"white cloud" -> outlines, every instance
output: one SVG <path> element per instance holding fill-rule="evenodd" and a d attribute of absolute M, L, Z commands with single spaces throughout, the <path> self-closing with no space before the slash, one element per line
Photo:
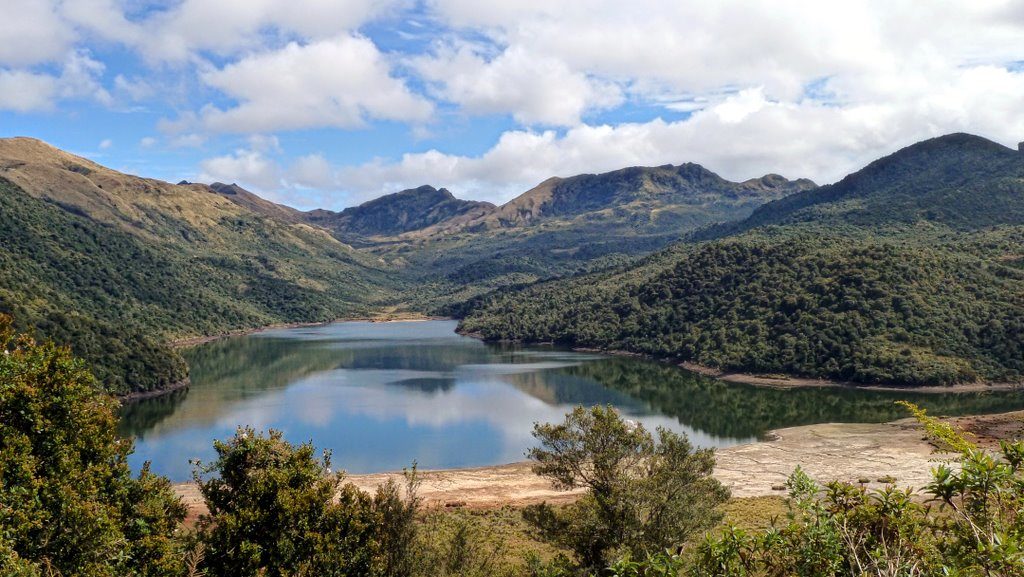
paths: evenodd
<path fill-rule="evenodd" d="M 232 56 L 244 51 L 263 48 L 283 38 L 322 39 L 353 29 L 403 3 L 399 0 L 205 0 L 186 0 L 173 4 L 169 8 L 151 13 L 138 21 L 125 18 L 124 7 L 116 0 L 66 0 L 63 11 L 67 18 L 100 37 L 122 43 L 138 50 L 152 62 L 188 63 L 206 52 L 223 56 Z"/>
<path fill-rule="evenodd" d="M 3 7 L 3 15 L 0 19 L 0 66 L 26 66 L 59 59 L 66 54 L 75 39 L 74 29 L 59 14 L 59 3 L 53 0 L 5 0 Z"/>
<path fill-rule="evenodd" d="M 529 52 L 518 46 L 512 47 L 489 61 L 469 44 L 447 48 L 430 57 L 419 58 L 415 62 L 416 68 L 425 79 L 437 85 L 442 98 L 460 105 L 463 110 L 471 114 L 511 114 L 523 124 L 570 125 L 577 124 L 583 114 L 591 110 L 611 108 L 621 103 L 623 99 L 620 88 L 615 84 L 598 80 L 571 69 L 562 61 Z"/>
<path fill-rule="evenodd" d="M 105 150 L 110 149 L 113 145 L 113 141 L 110 139 L 104 139 L 98 145 L 101 150 Z"/>
<path fill-rule="evenodd" d="M 200 122 L 207 129 L 220 132 L 265 132 L 319 127 L 352 128 L 362 127 L 369 119 L 424 121 L 431 115 L 432 107 L 428 101 L 412 93 L 403 81 L 391 75 L 389 64 L 371 41 L 363 37 L 347 35 L 308 44 L 291 43 L 279 50 L 250 55 L 235 63 L 201 74 L 203 81 L 238 102 L 238 106 L 222 109 L 209 105 L 200 112 Z"/>
<path fill-rule="evenodd" d="M 746 90 L 713 104 L 683 120 L 572 127 L 562 135 L 554 131 L 507 131 L 491 149 L 478 156 L 450 155 L 435 150 L 405 155 L 396 162 L 379 161 L 339 170 L 339 184 L 345 189 L 387 192 L 426 182 L 448 187 L 461 196 L 503 202 L 552 175 L 569 176 L 577 173 L 606 171 L 633 165 L 697 162 L 729 179 L 742 180 L 775 171 L 791 178 L 810 177 L 821 183 L 834 181 L 878 157 L 921 139 L 958 131 L 971 131 L 1011 145 L 1024 136 L 1024 116 L 1021 112 L 1024 75 L 998 67 L 984 66 L 957 70 L 948 76 L 950 83 L 939 91 L 926 84 L 905 99 L 843 106 L 826 105 L 810 100 L 783 102 L 768 100 L 761 89 Z"/>
<path fill-rule="evenodd" d="M 57 90 L 57 81 L 55 77 L 44 74 L 37 74 L 20 70 L 0 70 L 0 110 L 4 109 L 19 112 L 29 112 L 49 109 L 53 104 L 53 100 Z"/>
<path fill-rule="evenodd" d="M 103 104 L 109 104 L 112 100 L 111 96 L 102 86 L 99 79 L 104 70 L 104 65 L 91 57 L 88 52 L 80 50 L 72 52 L 66 55 L 59 74 L 39 73 L 21 69 L 7 70 L 0 68 L 0 109 L 24 113 L 51 110 L 60 99 L 77 99 L 94 100 Z"/>
<path fill-rule="evenodd" d="M 212 158 L 202 161 L 201 166 L 203 171 L 198 180 L 210 182 L 242 183 L 259 191 L 271 191 L 279 189 L 282 184 L 281 180 L 282 174 L 276 163 L 262 152 L 249 149 L 238 149 L 231 154 Z"/>
<path fill-rule="evenodd" d="M 140 139 L 139 144 L 142 148 L 151 148 L 157 144 L 157 139 L 151 136 L 147 136 Z"/>

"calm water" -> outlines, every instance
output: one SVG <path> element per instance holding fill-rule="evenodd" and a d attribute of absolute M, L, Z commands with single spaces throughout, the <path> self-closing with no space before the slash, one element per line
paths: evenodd
<path fill-rule="evenodd" d="M 120 425 L 121 434 L 137 437 L 133 467 L 149 459 L 154 470 L 178 482 L 191 478 L 190 458 L 212 459 L 212 440 L 230 438 L 238 425 L 281 429 L 292 443 L 313 440 L 317 448 L 331 448 L 335 466 L 353 473 L 398 470 L 416 460 L 423 469 L 479 466 L 519 461 L 532 443 L 531 431 L 534 421 L 559 421 L 575 404 L 613 404 L 632 419 L 686 433 L 697 446 L 724 446 L 753 440 L 769 429 L 820 422 L 882 422 L 903 416 L 892 401 L 906 397 L 940 414 L 982 413 L 1024 408 L 1024 394 L 915 395 L 830 389 L 774 390 L 720 382 L 652 361 L 581 353 L 545 348 L 489 345 L 454 334 L 455 321 L 397 323 L 338 323 L 320 327 L 278 330 L 213 342 L 187 351 L 193 384 L 189 390 L 124 407 Z"/>

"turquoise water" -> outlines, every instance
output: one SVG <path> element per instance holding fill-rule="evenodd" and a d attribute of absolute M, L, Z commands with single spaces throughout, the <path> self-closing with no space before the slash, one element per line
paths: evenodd
<path fill-rule="evenodd" d="M 154 471 L 180 482 L 191 478 L 190 460 L 213 458 L 212 440 L 229 438 L 239 425 L 280 429 L 291 442 L 313 441 L 318 449 L 331 449 L 335 466 L 352 473 L 398 470 L 416 460 L 421 468 L 473 467 L 520 461 L 533 442 L 531 431 L 534 422 L 559 421 L 574 405 L 613 404 L 625 415 L 652 428 L 661 426 L 687 434 L 695 445 L 720 447 L 754 440 L 768 429 L 827 421 L 884 421 L 902 416 L 892 401 L 908 397 L 942 414 L 991 412 L 1024 408 L 1024 398 L 1020 394 L 918 395 L 827 389 L 780 391 L 726 383 L 651 361 L 545 348 L 492 345 L 455 334 L 455 320 L 388 323 L 347 322 L 314 327 L 276 330 L 212 342 L 186 351 L 193 385 L 187 390 L 125 406 L 121 414 L 120 433 L 136 438 L 136 453 L 130 458 L 135 468 L 148 459 Z"/>

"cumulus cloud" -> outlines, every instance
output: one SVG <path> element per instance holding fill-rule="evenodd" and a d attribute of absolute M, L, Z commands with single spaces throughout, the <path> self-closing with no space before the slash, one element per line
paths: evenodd
<path fill-rule="evenodd" d="M 282 173 L 275 161 L 267 157 L 263 151 L 249 149 L 239 149 L 230 154 L 207 159 L 201 162 L 202 173 L 198 179 L 208 182 L 217 181 L 231 183 L 242 183 L 259 191 L 272 191 L 282 188 Z"/>
<path fill-rule="evenodd" d="M 519 46 L 513 47 L 490 60 L 467 44 L 456 48 L 446 48 L 433 56 L 416 59 L 415 66 L 422 77 L 437 86 L 437 91 L 443 99 L 458 104 L 463 111 L 472 114 L 510 114 L 522 124 L 567 125 L 577 124 L 585 112 L 613 107 L 623 102 L 622 93 L 617 85 L 592 78 L 581 72 L 572 70 L 562 61 L 526 51 Z"/>
<path fill-rule="evenodd" d="M 519 130 L 506 132 L 492 148 L 478 156 L 453 155 L 437 151 L 405 155 L 395 162 L 379 161 L 339 170 L 339 182 L 345 188 L 383 193 L 426 181 L 450 188 L 462 196 L 503 202 L 552 175 L 569 176 L 577 173 L 606 171 L 633 165 L 656 165 L 689 161 L 700 163 L 728 178 L 742 180 L 777 171 L 790 178 L 808 177 L 822 183 L 834 181 L 880 156 L 921 139 L 957 131 L 971 131 L 1011 145 L 1024 136 L 1024 116 L 1020 113 L 1024 91 L 1024 74 L 992 66 L 959 69 L 948 74 L 949 84 L 939 91 L 925 84 L 910 98 L 837 107 L 807 99 L 795 103 L 768 99 L 762 87 L 741 91 L 678 121 L 653 120 L 649 122 L 612 125 L 579 125 L 564 132 Z"/>
<path fill-rule="evenodd" d="M 388 63 L 372 42 L 364 37 L 345 34 L 339 37 L 306 44 L 290 43 L 282 49 L 248 56 L 239 61 L 201 75 L 203 81 L 237 101 L 237 106 L 225 109 L 209 106 L 201 112 L 201 124 L 211 130 L 221 132 L 264 132 L 318 127 L 355 128 L 364 126 L 368 119 L 424 121 L 433 111 L 429 102 L 410 91 L 403 81 L 391 75 Z"/>
<path fill-rule="evenodd" d="M 0 20 L 0 66 L 22 67 L 60 59 L 67 53 L 76 38 L 75 30 L 60 15 L 58 2 L 54 0 L 6 0 L 4 4 L 3 16 Z"/>
<path fill-rule="evenodd" d="M 81 27 L 101 37 L 131 46 L 152 62 L 187 63 L 205 52 L 227 57 L 248 50 L 259 49 L 279 38 L 321 39 L 336 35 L 341 31 L 352 30 L 401 3 L 396 0 L 347 0 L 343 2 L 332 0 L 185 0 L 137 19 L 126 19 L 123 6 L 115 0 L 65 0 L 63 11 L 66 17 Z"/>
<path fill-rule="evenodd" d="M 60 99 L 79 99 L 92 100 L 105 104 L 112 103 L 112 98 L 109 92 L 103 88 L 99 79 L 106 67 L 100 62 L 93 59 L 87 51 L 79 50 L 66 55 L 59 73 L 37 72 L 21 69 L 7 70 L 0 68 L 0 110 L 8 110 L 24 113 L 51 110 Z"/>

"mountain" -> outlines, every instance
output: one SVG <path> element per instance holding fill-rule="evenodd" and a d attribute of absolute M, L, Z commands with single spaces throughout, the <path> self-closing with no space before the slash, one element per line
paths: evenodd
<path fill-rule="evenodd" d="M 342 243 L 322 229 L 296 220 L 292 210 L 266 202 L 239 189 L 191 184 L 176 185 L 117 172 L 32 139 L 0 139 L 0 312 L 12 313 L 21 327 L 34 326 L 38 335 L 71 344 L 77 354 L 92 363 L 107 389 L 120 394 L 164 389 L 186 378 L 186 369 L 179 355 L 165 343 L 174 339 L 289 322 L 325 321 L 370 312 L 376 299 L 389 297 L 402 281 L 387 273 L 377 259 Z"/>
<path fill-rule="evenodd" d="M 745 220 L 720 226 L 701 233 L 700 238 L 719 237 L 765 225 L 810 222 L 863 226 L 908 223 L 923 221 L 941 223 L 960 230 L 969 230 L 1002 224 L 1018 224 L 1024 211 L 1024 151 L 1012 149 L 978 136 L 960 133 L 947 135 L 917 143 L 878 160 L 834 184 L 812 189 L 777 200 L 758 208 Z"/>
<path fill-rule="evenodd" d="M 638 228 L 686 228 L 720 219 L 735 218 L 736 213 L 793 193 L 815 187 L 814 183 L 806 179 L 790 181 L 778 175 L 770 175 L 738 183 L 726 180 L 697 164 L 688 163 L 677 166 L 632 167 L 601 174 L 586 174 L 565 178 L 553 177 L 494 210 L 484 212 L 471 219 L 461 219 L 452 226 L 441 226 L 426 233 L 450 232 L 457 230 L 476 231 L 499 228 L 519 228 L 553 220 L 568 222 L 626 222 Z"/>
<path fill-rule="evenodd" d="M 677 244 L 641 261 L 605 271 L 499 292 L 474 301 L 459 330 L 492 339 L 509 339 L 638 352 L 737 371 L 793 374 L 858 382 L 904 385 L 945 384 L 973 381 L 1020 381 L 1024 372 L 1024 196 L 1020 153 L 972 135 L 952 135 L 916 144 L 873 163 L 836 184 L 802 192 L 763 206 L 743 221 L 701 231 L 713 241 Z"/>
<path fill-rule="evenodd" d="M 286 223 L 299 223 L 305 221 L 303 213 L 294 208 L 274 203 L 264 199 L 244 189 L 236 184 L 227 184 L 215 182 L 209 185 L 210 190 L 225 197 L 232 202 L 254 213 Z"/>
<path fill-rule="evenodd" d="M 305 214 L 306 221 L 333 231 L 338 238 L 346 240 L 356 239 L 366 244 L 369 238 L 392 237 L 438 225 L 456 218 L 472 218 L 486 213 L 494 209 L 494 205 L 486 202 L 469 201 L 457 199 L 446 188 L 438 189 L 427 185 L 379 197 L 358 206 L 347 208 L 339 213 L 326 210 L 315 210 Z"/>
<path fill-rule="evenodd" d="M 419 272 L 418 291 L 408 296 L 418 307 L 447 314 L 458 314 L 457 304 L 491 289 L 599 269 L 659 250 L 695 229 L 714 223 L 744 218 L 763 203 L 815 186 L 806 179 L 791 181 L 775 174 L 738 183 L 729 181 L 694 163 L 675 166 L 635 167 L 604 173 L 549 179 L 500 207 L 467 213 L 403 235 L 371 249 L 386 260 Z"/>

